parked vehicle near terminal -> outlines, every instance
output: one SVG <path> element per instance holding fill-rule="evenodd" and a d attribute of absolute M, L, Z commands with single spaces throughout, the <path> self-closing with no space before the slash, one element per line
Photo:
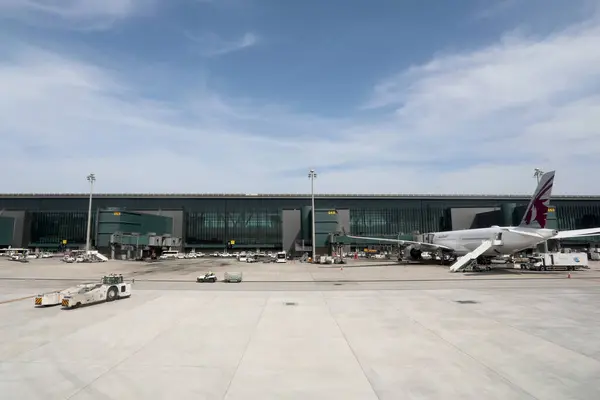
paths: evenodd
<path fill-rule="evenodd" d="M 285 251 L 281 251 L 276 254 L 276 263 L 286 263 L 287 261 L 287 254 Z"/>
<path fill-rule="evenodd" d="M 92 250 L 88 251 L 84 250 L 72 250 L 64 255 L 61 260 L 66 263 L 81 263 L 102 262 L 106 262 L 110 259 L 96 250 Z"/>
<path fill-rule="evenodd" d="M 180 258 L 180 254 L 179 251 L 175 250 L 166 250 L 160 255 L 159 259 L 163 260 L 172 259 L 176 259 Z"/>
<path fill-rule="evenodd" d="M 191 251 L 185 255 L 185 258 L 188 259 L 194 259 L 199 258 L 204 256 L 205 255 L 201 252 L 196 252 L 193 250 Z"/>

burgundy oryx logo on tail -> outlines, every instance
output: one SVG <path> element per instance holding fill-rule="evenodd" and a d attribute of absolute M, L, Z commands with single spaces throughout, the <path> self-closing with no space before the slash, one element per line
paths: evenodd
<path fill-rule="evenodd" d="M 534 221 L 538 223 L 540 228 L 545 228 L 547 222 L 548 206 L 550 199 L 554 176 L 554 170 L 544 175 L 541 180 L 537 190 L 529 204 L 521 225 L 530 226 Z"/>

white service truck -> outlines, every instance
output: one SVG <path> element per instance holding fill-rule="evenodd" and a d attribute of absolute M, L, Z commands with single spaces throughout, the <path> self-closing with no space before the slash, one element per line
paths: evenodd
<path fill-rule="evenodd" d="M 581 268 L 589 268 L 587 253 L 568 253 L 552 252 L 550 253 L 544 253 L 530 257 L 529 259 L 529 263 L 521 264 L 521 268 L 531 270 L 541 271 L 562 269 L 571 270 L 575 270 Z"/>
<path fill-rule="evenodd" d="M 276 263 L 286 263 L 287 261 L 287 255 L 286 251 L 278 251 L 276 255 Z"/>
<path fill-rule="evenodd" d="M 92 304 L 105 301 L 108 302 L 123 298 L 127 298 L 131 296 L 131 283 L 124 282 L 123 276 L 111 274 L 103 277 L 101 282 L 92 286 L 87 286 L 82 288 L 78 291 L 64 296 L 61 303 L 63 307 L 69 309 L 88 304 Z"/>

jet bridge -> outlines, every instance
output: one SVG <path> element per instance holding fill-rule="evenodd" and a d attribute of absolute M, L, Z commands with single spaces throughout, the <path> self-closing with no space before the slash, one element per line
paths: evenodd
<path fill-rule="evenodd" d="M 380 249 L 394 253 L 394 249 L 399 247 L 397 244 L 391 243 L 387 240 L 380 240 L 377 238 L 361 238 L 349 237 L 344 233 L 331 233 L 329 239 L 329 243 L 331 254 L 335 253 L 339 253 L 342 248 L 349 248 L 353 247 L 357 249 L 360 249 L 376 247 Z M 380 238 L 383 239 L 409 240 L 411 241 L 415 240 L 415 235 L 390 235 L 389 238 Z"/>
<path fill-rule="evenodd" d="M 329 243 L 333 245 L 338 244 L 357 246 L 361 247 L 371 245 L 376 245 L 389 246 L 390 242 L 384 239 L 391 239 L 412 241 L 416 240 L 415 235 L 411 234 L 397 235 L 389 235 L 389 237 L 381 237 L 381 241 L 379 238 L 366 238 L 360 239 L 352 237 L 348 237 L 345 233 L 330 233 Z"/>

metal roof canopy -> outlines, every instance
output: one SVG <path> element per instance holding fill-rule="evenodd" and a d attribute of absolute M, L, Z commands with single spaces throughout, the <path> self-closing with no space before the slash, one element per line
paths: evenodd
<path fill-rule="evenodd" d="M 526 195 L 506 194 L 315 194 L 315 198 L 348 199 L 438 199 L 442 200 L 449 199 L 526 199 L 531 198 L 531 194 Z M 99 198 L 184 198 L 188 199 L 197 198 L 260 198 L 264 199 L 275 198 L 311 198 L 310 194 L 253 194 L 211 193 L 199 193 L 197 194 L 187 193 L 97 193 L 92 196 Z M 0 198 L 88 198 L 90 193 L 7 193 L 5 194 L 0 194 Z M 553 200 L 570 200 L 568 199 L 593 200 L 600 201 L 600 195 L 553 195 Z"/>

